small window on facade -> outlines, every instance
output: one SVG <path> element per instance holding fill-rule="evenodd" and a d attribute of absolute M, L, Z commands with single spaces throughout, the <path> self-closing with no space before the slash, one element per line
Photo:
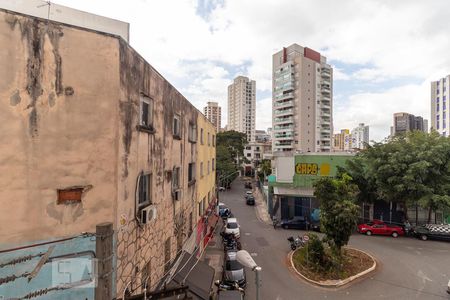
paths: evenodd
<path fill-rule="evenodd" d="M 197 129 L 195 124 L 193 123 L 189 123 L 189 127 L 188 138 L 190 142 L 196 142 L 197 140 L 197 136 L 196 131 Z"/>
<path fill-rule="evenodd" d="M 215 147 L 215 135 L 212 135 L 212 146 Z"/>
<path fill-rule="evenodd" d="M 189 163 L 188 170 L 188 181 L 189 183 L 194 181 L 195 179 L 195 163 Z"/>
<path fill-rule="evenodd" d="M 150 174 L 144 174 L 146 175 L 142 175 L 139 177 L 138 198 L 138 207 L 141 208 L 149 205 L 152 203 L 151 192 L 152 191 L 151 187 L 152 175 Z"/>
<path fill-rule="evenodd" d="M 200 141 L 203 146 L 204 143 L 203 132 L 203 128 L 201 128 L 200 133 Z"/>
<path fill-rule="evenodd" d="M 172 180 L 172 189 L 174 190 L 179 189 L 180 185 L 180 167 L 176 167 L 173 169 Z"/>
<path fill-rule="evenodd" d="M 251 157 L 251 153 L 247 153 L 247 157 Z"/>
<path fill-rule="evenodd" d="M 213 157 L 212 162 L 212 171 L 216 170 L 215 169 L 215 160 Z"/>
<path fill-rule="evenodd" d="M 201 162 L 200 165 L 200 176 L 203 177 L 204 176 L 203 169 L 203 162 Z"/>
<path fill-rule="evenodd" d="M 153 126 L 153 99 L 149 98 L 150 97 L 141 96 L 140 107 L 140 125 L 143 126 L 152 128 Z"/>
<path fill-rule="evenodd" d="M 178 115 L 174 115 L 173 124 L 173 135 L 176 137 L 181 137 L 181 123 L 180 116 Z"/>
<path fill-rule="evenodd" d="M 198 216 L 202 216 L 203 214 L 202 203 L 204 202 L 199 202 L 198 205 Z"/>
<path fill-rule="evenodd" d="M 209 176 L 210 172 L 210 161 L 208 161 L 207 164 L 207 173 Z"/>
<path fill-rule="evenodd" d="M 207 134 L 207 138 L 208 146 L 212 145 L 211 144 L 210 139 L 210 133 L 208 132 Z"/>

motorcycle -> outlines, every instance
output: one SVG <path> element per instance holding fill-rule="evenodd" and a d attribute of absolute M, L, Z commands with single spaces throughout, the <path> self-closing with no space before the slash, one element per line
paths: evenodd
<path fill-rule="evenodd" d="M 221 215 L 220 215 L 223 221 L 224 221 L 229 218 L 233 216 L 232 212 L 231 214 L 231 209 L 230 211 L 227 207 L 227 209 L 225 209 Z"/>
<path fill-rule="evenodd" d="M 305 246 L 306 245 L 306 241 L 301 237 L 299 236 L 295 238 L 291 236 L 292 237 L 290 237 L 286 239 L 290 242 L 290 246 L 292 251 L 296 250 L 297 248 L 301 248 Z"/>
<path fill-rule="evenodd" d="M 219 291 L 230 290 L 236 290 L 240 291 L 243 294 L 245 294 L 245 290 L 239 286 L 237 282 L 232 283 L 234 284 L 224 282 L 216 279 L 215 284 L 218 288 Z"/>
<path fill-rule="evenodd" d="M 235 250 L 241 250 L 242 248 L 241 244 L 236 238 L 233 234 L 222 232 L 221 234 L 222 238 L 224 251 Z"/>
<path fill-rule="evenodd" d="M 278 219 L 275 217 L 274 216 L 272 220 L 273 226 L 273 228 L 276 229 L 276 228 L 279 224 Z"/>

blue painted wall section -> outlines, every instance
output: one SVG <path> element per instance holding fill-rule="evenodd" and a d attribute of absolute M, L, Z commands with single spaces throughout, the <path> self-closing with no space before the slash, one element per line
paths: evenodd
<path fill-rule="evenodd" d="M 50 299 L 94 299 L 96 261 L 95 257 L 96 241 L 95 234 L 82 234 L 82 235 L 59 240 L 40 241 L 29 245 L 18 245 L 5 250 L 0 250 L 0 299 Z"/>

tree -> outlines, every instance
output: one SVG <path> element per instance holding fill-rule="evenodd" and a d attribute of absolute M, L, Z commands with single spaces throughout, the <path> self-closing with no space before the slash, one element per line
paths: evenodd
<path fill-rule="evenodd" d="M 321 226 L 326 236 L 326 240 L 337 257 L 341 258 L 341 248 L 348 243 L 350 236 L 357 221 L 359 213 L 359 207 L 355 204 L 356 196 L 358 189 L 356 185 L 351 182 L 351 177 L 346 174 L 343 174 L 337 178 L 324 177 L 315 182 L 314 186 L 315 190 L 314 195 L 319 200 L 321 212 L 320 213 Z"/>
<path fill-rule="evenodd" d="M 370 201 L 378 199 L 400 203 L 405 207 L 405 217 L 407 217 L 406 208 L 410 205 L 420 205 L 429 210 L 428 217 L 428 223 L 431 219 L 431 214 L 433 210 L 450 207 L 450 150 L 450 139 L 440 136 L 437 132 L 427 133 L 416 131 L 392 139 L 386 143 L 377 143 L 360 153 L 353 159 L 347 162 L 343 172 L 348 172 L 353 179 L 352 182 L 358 185 L 360 192 L 357 197 L 361 201 Z"/>
<path fill-rule="evenodd" d="M 271 174 L 272 170 L 271 164 L 271 160 L 265 159 L 259 164 L 260 169 L 258 173 L 258 176 L 261 181 L 265 179 L 265 176 L 267 176 Z"/>
<path fill-rule="evenodd" d="M 222 178 L 228 183 L 235 179 L 240 166 L 238 165 L 239 161 L 239 157 L 243 157 L 243 152 L 246 142 L 246 134 L 234 131 L 225 131 L 217 134 L 216 139 L 216 167 L 218 178 Z M 224 182 L 218 182 L 219 186 Z"/>

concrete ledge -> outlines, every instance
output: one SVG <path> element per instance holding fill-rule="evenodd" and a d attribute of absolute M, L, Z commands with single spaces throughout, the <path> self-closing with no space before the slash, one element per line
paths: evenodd
<path fill-rule="evenodd" d="M 336 280 L 316 281 L 311 279 L 307 277 L 298 271 L 295 266 L 293 262 L 293 255 L 295 251 L 291 251 L 288 256 L 291 266 L 295 272 L 295 273 L 308 282 L 321 287 L 334 288 L 342 287 L 343 286 L 367 274 L 372 272 L 376 269 L 377 263 L 375 258 L 371 255 L 359 249 L 349 247 L 345 247 L 365 254 L 370 257 L 373 261 L 373 265 L 369 268 L 357 274 L 341 280 Z"/>

